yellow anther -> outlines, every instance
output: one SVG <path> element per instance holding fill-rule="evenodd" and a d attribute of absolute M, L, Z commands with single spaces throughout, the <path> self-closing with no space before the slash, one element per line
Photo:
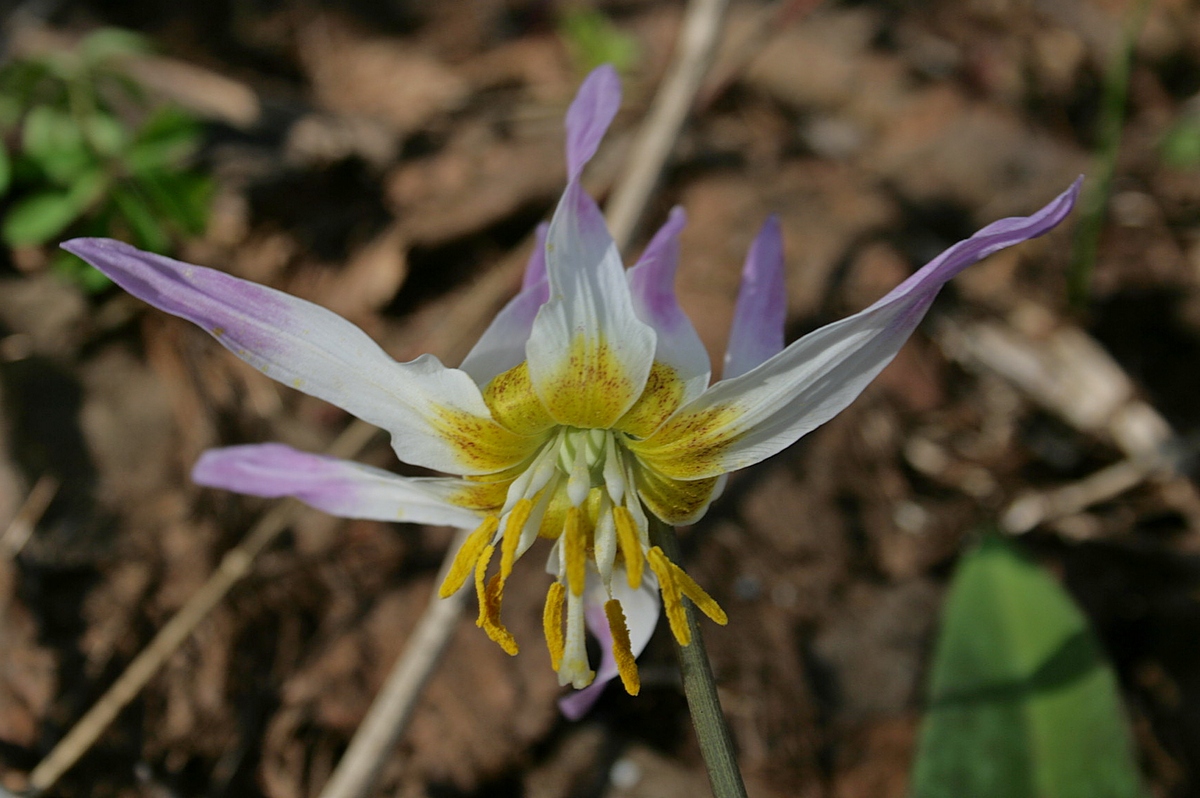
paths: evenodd
<path fill-rule="evenodd" d="M 624 506 L 613 507 L 613 516 L 617 533 L 618 543 L 625 562 L 628 583 L 631 588 L 636 590 L 640 587 L 643 571 L 643 555 L 640 540 L 635 521 L 630 511 Z"/>
<path fill-rule="evenodd" d="M 475 568 L 478 558 L 498 528 L 499 520 L 495 515 L 488 515 L 482 523 L 464 542 L 457 553 L 450 569 L 439 590 L 439 597 L 446 598 L 458 591 Z"/>
<path fill-rule="evenodd" d="M 577 596 L 582 596 L 586 579 L 586 547 L 584 536 L 582 513 L 580 507 L 572 507 L 567 510 L 563 544 L 565 548 L 566 572 L 568 584 L 572 593 Z"/>
<path fill-rule="evenodd" d="M 688 646 L 692 640 L 683 606 L 681 594 L 669 561 L 660 548 L 656 546 L 648 551 L 648 562 L 658 579 L 661 594 L 671 630 L 680 646 Z"/>
<path fill-rule="evenodd" d="M 503 587 L 497 574 L 489 581 L 485 580 L 487 569 L 495 550 L 494 546 L 488 545 L 475 563 L 475 584 L 479 606 L 479 614 L 475 625 L 484 629 L 485 633 L 507 653 L 512 656 L 518 653 L 518 647 L 515 640 L 499 619 L 500 601 Z"/>
<path fill-rule="evenodd" d="M 727 625 L 728 618 L 725 612 L 714 599 L 710 596 L 682 569 L 673 563 L 669 563 L 672 569 L 680 590 L 710 619 L 720 625 Z"/>
<path fill-rule="evenodd" d="M 527 523 L 534 506 L 530 499 L 522 498 L 516 502 L 507 519 L 501 546 L 500 576 L 502 581 L 507 580 L 511 573 L 522 531 Z"/>
<path fill-rule="evenodd" d="M 613 646 L 613 654 L 620 677 L 625 688 L 630 695 L 637 695 L 640 690 L 640 679 L 631 645 L 627 626 L 620 602 L 614 599 L 606 602 L 604 607 L 608 622 Z"/>
<path fill-rule="evenodd" d="M 563 627 L 563 607 L 565 596 L 565 589 L 563 583 L 555 581 L 551 586 L 547 594 L 543 615 L 544 632 L 551 660 L 552 667 L 556 672 L 559 668 L 564 654 L 565 645 Z"/>

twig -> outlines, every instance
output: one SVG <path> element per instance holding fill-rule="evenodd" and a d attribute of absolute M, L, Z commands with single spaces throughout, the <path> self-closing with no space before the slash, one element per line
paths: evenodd
<path fill-rule="evenodd" d="M 722 712 L 710 663 L 705 649 L 695 611 L 689 600 L 684 598 L 683 606 L 692 641 L 686 646 L 676 645 L 687 702 L 715 798 L 746 798 L 746 793 L 738 765 L 730 731 Z M 652 544 L 660 547 L 672 562 L 681 562 L 681 555 L 675 532 L 672 528 L 652 518 L 650 532 Z"/>
<path fill-rule="evenodd" d="M 45 474 L 37 480 L 11 522 L 0 537 L 0 554 L 5 554 L 10 557 L 16 557 L 30 538 L 35 527 L 57 494 L 60 484 L 56 478 L 49 474 Z"/>
<path fill-rule="evenodd" d="M 713 58 L 727 7 L 727 0 L 691 0 L 682 25 L 671 66 L 650 108 L 621 177 L 608 204 L 609 227 L 619 248 L 623 250 L 629 245 L 666 161 L 669 156 Z"/>
<path fill-rule="evenodd" d="M 320 794 L 320 798 L 360 798 L 368 793 L 383 763 L 407 725 L 421 692 L 452 636 L 470 591 L 460 590 L 450 598 L 440 599 L 437 591 L 459 548 L 466 539 L 469 530 L 461 530 L 448 548 L 427 607 L 411 636 L 403 653 L 394 666 L 387 680 L 355 734 L 348 748 Z"/>
<path fill-rule="evenodd" d="M 234 585 L 248 574 L 255 559 L 290 523 L 301 504 L 293 499 L 275 505 L 255 524 L 242 543 L 225 554 L 220 564 L 208 580 L 164 626 L 99 700 L 35 768 L 29 776 L 30 792 L 38 794 L 50 788 L 95 742 L 121 711 L 140 691 Z M 361 421 L 353 421 L 328 449 L 328 454 L 338 457 L 351 457 L 361 451 L 376 433 L 377 429 Z"/>

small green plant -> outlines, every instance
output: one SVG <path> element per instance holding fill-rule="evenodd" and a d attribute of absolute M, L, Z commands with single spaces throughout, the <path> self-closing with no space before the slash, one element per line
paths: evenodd
<path fill-rule="evenodd" d="M 202 140 L 198 121 L 175 107 L 151 104 L 138 84 L 119 68 L 121 60 L 147 51 L 146 40 L 128 31 L 107 28 L 93 32 L 71 51 L 46 53 L 15 60 L 0 69 L 0 195 L 7 203 L 0 229 L 0 239 L 11 248 L 41 246 L 66 235 L 99 235 L 119 237 L 158 253 L 169 251 L 179 237 L 201 234 L 206 224 L 213 184 L 210 177 L 187 166 Z M 90 292 L 102 290 L 110 282 L 71 254 L 56 252 L 52 267 Z"/>
<path fill-rule="evenodd" d="M 598 10 L 573 8 L 567 10 L 560 16 L 558 25 L 559 33 L 578 71 L 584 74 L 605 63 L 611 64 L 621 73 L 627 72 L 635 63 L 639 54 L 636 38 L 618 29 L 607 16 Z"/>

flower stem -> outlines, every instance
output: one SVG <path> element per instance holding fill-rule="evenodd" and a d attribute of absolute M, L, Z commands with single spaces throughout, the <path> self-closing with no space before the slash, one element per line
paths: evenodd
<path fill-rule="evenodd" d="M 746 792 L 737 762 L 731 735 L 720 705 L 715 682 L 694 608 L 685 597 L 683 604 L 692 643 L 686 646 L 676 646 L 679 659 L 685 695 L 715 798 L 746 798 Z M 673 528 L 651 518 L 650 533 L 652 545 L 658 545 L 672 562 L 681 563 L 679 544 Z"/>

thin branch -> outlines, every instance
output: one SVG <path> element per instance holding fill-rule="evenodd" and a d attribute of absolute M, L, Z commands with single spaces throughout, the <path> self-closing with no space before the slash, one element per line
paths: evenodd
<path fill-rule="evenodd" d="M 143 649 L 101 698 L 35 768 L 29 776 L 30 791 L 38 795 L 53 786 L 95 742 L 117 716 L 133 699 L 235 584 L 249 573 L 256 557 L 289 525 L 302 504 L 293 499 L 275 504 L 255 525 L 242 543 L 226 553 L 218 567 L 208 580 L 162 628 L 147 647 Z M 329 455 L 346 458 L 359 453 L 378 431 L 363 421 L 355 421 L 348 426 L 328 450 Z"/>
<path fill-rule="evenodd" d="M 608 204 L 607 212 L 610 229 L 619 249 L 624 250 L 629 244 L 687 117 L 713 58 L 720 35 L 728 0 L 693 0 L 689 4 L 680 32 L 671 66 L 650 108 L 626 165 Z"/>

